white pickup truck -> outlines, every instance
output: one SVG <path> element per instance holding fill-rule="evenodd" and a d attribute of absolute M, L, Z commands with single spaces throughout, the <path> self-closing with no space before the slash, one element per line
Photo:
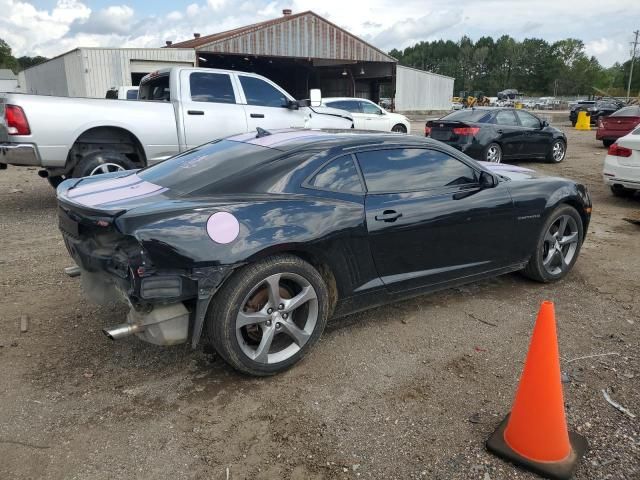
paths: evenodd
<path fill-rule="evenodd" d="M 255 131 L 258 126 L 264 129 L 300 128 L 353 128 L 353 118 L 348 112 L 320 106 L 321 99 L 318 91 L 311 91 L 312 102 L 297 101 L 279 86 L 262 76 L 250 73 L 212 69 L 175 67 L 158 71 L 144 77 L 139 88 L 138 101 L 75 98 L 8 93 L 0 97 L 0 169 L 10 165 L 43 167 L 39 174 L 55 186 L 67 177 L 80 177 L 126 169 L 140 168 L 212 140 L 243 132 Z"/>

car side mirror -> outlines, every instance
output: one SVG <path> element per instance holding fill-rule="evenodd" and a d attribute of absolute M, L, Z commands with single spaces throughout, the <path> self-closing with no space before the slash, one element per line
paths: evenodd
<path fill-rule="evenodd" d="M 322 97 L 321 90 L 319 89 L 311 89 L 310 92 L 310 106 L 315 107 L 320 107 L 322 102 Z"/>
<path fill-rule="evenodd" d="M 542 120 L 541 123 L 541 127 L 539 128 L 543 129 L 550 125 L 549 124 L 546 120 Z"/>
<path fill-rule="evenodd" d="M 480 174 L 479 179 L 479 183 L 480 187 L 484 189 L 487 188 L 494 188 L 498 183 L 496 177 L 485 171 L 481 171 Z"/>

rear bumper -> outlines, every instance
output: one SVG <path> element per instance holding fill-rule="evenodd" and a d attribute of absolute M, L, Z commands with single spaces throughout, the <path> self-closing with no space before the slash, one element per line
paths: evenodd
<path fill-rule="evenodd" d="M 22 143 L 0 143 L 0 163 L 21 166 L 41 166 L 42 163 L 36 146 L 32 144 Z"/>
<path fill-rule="evenodd" d="M 631 130 L 627 131 L 615 131 L 603 129 L 598 129 L 596 132 L 596 140 L 610 140 L 614 141 L 623 136 L 627 135 Z"/>
<path fill-rule="evenodd" d="M 626 188 L 640 190 L 640 165 L 636 166 L 621 165 L 618 157 L 607 155 L 605 159 L 603 173 L 603 180 L 608 185 L 620 185 Z"/>

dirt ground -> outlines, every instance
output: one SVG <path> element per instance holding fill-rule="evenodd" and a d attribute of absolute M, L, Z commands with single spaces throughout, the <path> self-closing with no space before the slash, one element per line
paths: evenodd
<path fill-rule="evenodd" d="M 568 135 L 569 148 L 566 160 L 558 165 L 520 163 L 547 172 L 586 182 L 593 196 L 594 211 L 587 239 L 574 271 L 559 284 L 539 285 L 515 274 L 403 302 L 333 321 L 316 347 L 296 368 L 270 379 L 254 379 L 235 373 L 213 354 L 180 346 L 162 349 L 131 338 L 114 343 L 102 335 L 101 328 L 124 321 L 124 307 L 96 307 L 84 301 L 78 279 L 67 278 L 62 269 L 72 264 L 57 229 L 54 191 L 32 169 L 9 167 L 0 177 L 0 479 L 130 479 L 134 478 L 211 479 L 537 479 L 485 452 L 484 442 L 510 408 L 538 306 L 546 298 L 556 303 L 568 424 L 588 438 L 591 449 L 576 471 L 575 479 L 640 479 L 640 228 L 622 219 L 640 211 L 640 199 L 615 199 L 600 181 L 605 150 L 592 132 L 578 132 L 561 122 Z M 605 401 L 601 389 L 637 415 L 636 419 L 618 411 Z M 28 315 L 28 332 L 20 333 L 21 316 Z M 414 131 L 420 133 L 424 124 L 414 123 Z"/>

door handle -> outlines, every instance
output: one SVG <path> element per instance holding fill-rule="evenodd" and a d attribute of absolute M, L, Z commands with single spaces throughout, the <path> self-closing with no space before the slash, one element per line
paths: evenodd
<path fill-rule="evenodd" d="M 498 134 L 502 134 L 504 132 L 502 131 L 504 130 L 501 129 L 497 130 L 497 132 Z"/>
<path fill-rule="evenodd" d="M 263 114 L 251 113 L 250 116 L 252 118 L 263 118 L 266 116 Z"/>
<path fill-rule="evenodd" d="M 190 115 L 204 115 L 205 113 L 204 111 L 196 110 L 189 110 L 186 112 Z"/>
<path fill-rule="evenodd" d="M 376 221 L 393 222 L 395 222 L 398 218 L 402 217 L 402 213 L 397 212 L 394 210 L 384 210 L 382 214 L 380 215 L 376 215 L 375 218 Z"/>

